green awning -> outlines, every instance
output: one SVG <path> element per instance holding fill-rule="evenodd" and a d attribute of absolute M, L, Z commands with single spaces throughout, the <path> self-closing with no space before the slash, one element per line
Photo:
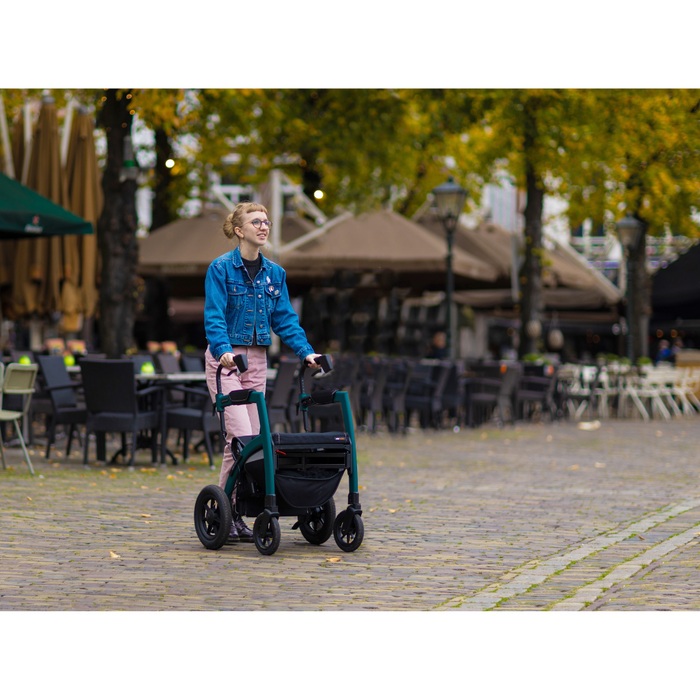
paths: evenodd
<path fill-rule="evenodd" d="M 93 230 L 92 224 L 84 220 L 0 172 L 0 239 L 10 239 L 29 238 L 60 235 L 91 234 Z"/>

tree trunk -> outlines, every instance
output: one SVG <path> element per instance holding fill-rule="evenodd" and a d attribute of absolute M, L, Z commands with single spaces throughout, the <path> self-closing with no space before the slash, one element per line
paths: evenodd
<path fill-rule="evenodd" d="M 629 359 L 634 362 L 640 358 L 649 356 L 649 322 L 651 314 L 651 279 L 646 267 L 646 224 L 643 220 L 643 230 L 638 245 L 630 251 L 628 288 L 627 297 L 632 300 L 631 309 L 631 315 L 628 303 L 628 324 L 632 333 L 633 348 L 632 346 L 633 357 Z"/>
<path fill-rule="evenodd" d="M 526 110 L 524 147 L 526 164 L 526 179 L 527 201 L 525 209 L 525 258 L 520 273 L 520 283 L 521 289 L 520 310 L 521 326 L 520 330 L 519 357 L 532 353 L 536 353 L 538 349 L 538 341 L 541 330 L 533 338 L 528 330 L 533 331 L 536 324 L 528 325 L 531 321 L 541 325 L 542 305 L 542 220 L 544 193 L 540 180 L 534 169 L 529 157 L 535 141 L 536 127 L 534 115 Z"/>
<path fill-rule="evenodd" d="M 169 138 L 164 129 L 159 128 L 155 130 L 155 143 L 156 159 L 154 193 L 152 209 L 152 221 L 150 231 L 154 230 L 171 222 L 174 218 L 171 205 L 170 185 L 172 181 L 171 169 L 166 166 L 167 160 L 173 158 L 173 149 Z"/>
<path fill-rule="evenodd" d="M 99 123 L 105 128 L 107 140 L 107 159 L 103 177 L 104 207 L 97 226 L 98 242 L 102 257 L 100 296 L 100 338 L 102 351 L 111 359 L 117 359 L 134 345 L 133 335 L 138 293 L 138 280 L 136 276 L 136 267 L 138 259 L 136 200 L 136 180 L 131 178 L 122 179 L 125 137 L 131 135 L 132 117 L 129 112 L 130 94 L 125 90 L 110 89 L 105 91 L 106 99 L 103 103 Z"/>

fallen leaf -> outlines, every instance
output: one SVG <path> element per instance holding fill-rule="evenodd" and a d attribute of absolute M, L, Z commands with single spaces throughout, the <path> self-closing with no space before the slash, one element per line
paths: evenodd
<path fill-rule="evenodd" d="M 383 502 L 387 502 L 388 500 L 389 499 L 385 498 L 384 497 Z"/>
<path fill-rule="evenodd" d="M 140 517 L 146 518 L 150 518 L 151 516 L 150 514 L 146 514 L 142 513 L 141 515 L 140 513 Z"/>
<path fill-rule="evenodd" d="M 406 499 L 405 503 L 406 502 L 407 503 L 411 503 L 412 501 L 412 499 Z"/>
<path fill-rule="evenodd" d="M 487 438 L 487 433 L 483 432 L 485 433 L 482 433 L 480 437 L 482 440 Z"/>
<path fill-rule="evenodd" d="M 657 430 L 656 432 L 656 436 L 658 437 L 662 437 L 663 436 L 663 432 L 661 430 Z"/>
<path fill-rule="evenodd" d="M 570 466 L 570 469 L 575 470 L 579 468 L 579 465 L 577 464 Z"/>
<path fill-rule="evenodd" d="M 177 471 L 177 474 L 180 475 L 184 475 L 184 472 L 182 471 Z"/>
<path fill-rule="evenodd" d="M 108 476 L 110 477 L 108 478 L 114 479 L 118 478 L 116 474 L 112 474 Z"/>
<path fill-rule="evenodd" d="M 601 426 L 600 420 L 595 420 L 591 422 L 579 422 L 577 426 L 579 430 L 591 431 L 598 430 Z"/>
<path fill-rule="evenodd" d="M 103 470 L 104 471 L 100 471 L 101 476 L 102 475 L 106 475 L 107 473 L 107 472 Z"/>
<path fill-rule="evenodd" d="M 370 507 L 369 512 L 373 512 L 377 509 L 373 508 L 371 508 Z"/>
<path fill-rule="evenodd" d="M 378 461 L 377 464 L 377 466 L 383 466 L 383 461 Z"/>
<path fill-rule="evenodd" d="M 395 509 L 389 509 L 389 513 L 395 513 L 398 511 Z"/>
<path fill-rule="evenodd" d="M 326 561 L 329 562 L 334 562 L 332 563 L 340 562 L 341 560 L 341 558 L 337 557 L 333 557 L 329 558 L 326 558 Z"/>
<path fill-rule="evenodd" d="M 594 466 L 597 468 L 605 468 L 606 466 L 606 464 L 605 463 L 595 462 Z"/>
<path fill-rule="evenodd" d="M 189 471 L 196 471 L 196 468 L 194 467 L 189 467 Z"/>
<path fill-rule="evenodd" d="M 150 489 L 148 488 L 150 487 L 142 485 L 141 488 L 141 489 L 146 490 Z"/>
<path fill-rule="evenodd" d="M 551 435 L 547 435 L 546 440 L 547 442 L 551 442 L 553 440 L 553 436 Z"/>
<path fill-rule="evenodd" d="M 400 467 L 404 467 L 405 466 L 405 462 L 400 462 L 399 465 Z"/>
<path fill-rule="evenodd" d="M 90 482 L 92 483 L 89 485 L 94 486 L 98 485 L 96 483 L 96 482 Z"/>
<path fill-rule="evenodd" d="M 121 555 L 114 553 L 116 552 L 110 551 L 110 557 L 116 559 L 117 559 L 121 558 Z"/>
<path fill-rule="evenodd" d="M 166 478 L 168 479 L 172 479 L 177 478 L 173 475 L 169 474 Z"/>
<path fill-rule="evenodd" d="M 122 471 L 122 469 L 118 468 L 111 468 L 111 471 L 115 473 L 118 473 Z"/>
<path fill-rule="evenodd" d="M 639 535 L 637 535 L 639 539 L 644 540 L 645 540 L 647 539 L 642 536 L 638 534 Z"/>
<path fill-rule="evenodd" d="M 31 497 L 27 496 L 27 498 L 26 496 L 27 500 L 32 501 L 33 499 Z"/>
<path fill-rule="evenodd" d="M 410 483 L 416 483 L 416 480 L 411 480 Z"/>

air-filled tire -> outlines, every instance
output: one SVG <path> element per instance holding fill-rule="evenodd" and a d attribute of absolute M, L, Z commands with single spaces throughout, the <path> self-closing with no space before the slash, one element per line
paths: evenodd
<path fill-rule="evenodd" d="M 281 529 L 277 517 L 270 517 L 267 524 L 267 527 L 263 529 L 263 525 L 264 513 L 262 513 L 256 518 L 253 529 L 253 539 L 256 547 L 261 554 L 266 555 L 271 555 L 275 553 L 279 547 L 281 536 Z"/>
<path fill-rule="evenodd" d="M 226 543 L 231 529 L 232 519 L 232 512 L 230 500 L 223 489 L 214 485 L 208 485 L 203 488 L 197 498 L 194 510 L 194 524 L 197 535 L 204 547 L 215 550 L 220 548 Z"/>
<path fill-rule="evenodd" d="M 363 540 L 364 534 L 364 527 L 363 522 L 360 516 L 356 514 L 353 517 L 349 526 L 346 531 L 343 531 L 343 522 L 347 511 L 342 511 L 336 518 L 334 524 L 333 533 L 336 543 L 340 549 L 346 552 L 352 552 L 359 548 Z"/>

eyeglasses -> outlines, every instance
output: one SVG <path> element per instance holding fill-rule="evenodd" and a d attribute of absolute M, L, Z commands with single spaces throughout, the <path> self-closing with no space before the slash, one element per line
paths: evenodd
<path fill-rule="evenodd" d="M 268 220 L 261 220 L 256 218 L 249 222 L 246 222 L 252 224 L 256 229 L 260 230 L 262 226 L 263 225 L 267 225 L 266 226 L 269 230 L 272 226 L 272 222 Z"/>

